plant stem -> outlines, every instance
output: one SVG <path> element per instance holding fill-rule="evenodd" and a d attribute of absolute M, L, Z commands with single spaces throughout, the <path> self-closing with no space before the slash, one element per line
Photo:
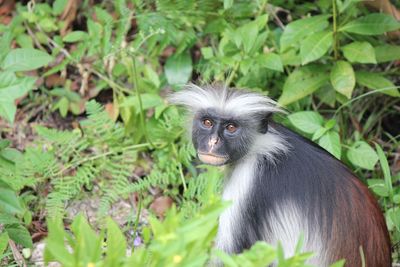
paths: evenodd
<path fill-rule="evenodd" d="M 142 196 L 140 192 L 138 194 L 138 203 L 136 216 L 135 221 L 133 228 L 133 237 L 132 252 L 133 252 L 135 248 L 134 243 L 135 240 L 138 232 L 138 226 L 140 219 L 141 212 L 142 208 Z"/>
<path fill-rule="evenodd" d="M 228 88 L 231 83 L 236 73 L 240 63 L 238 62 L 236 62 L 233 69 L 232 70 L 227 79 L 225 85 L 226 83 L 226 85 Z"/>
<path fill-rule="evenodd" d="M 334 59 L 337 60 L 338 60 L 339 56 L 339 44 L 337 32 L 337 11 L 336 0 L 332 0 L 332 4 L 333 20 L 333 43 Z"/>

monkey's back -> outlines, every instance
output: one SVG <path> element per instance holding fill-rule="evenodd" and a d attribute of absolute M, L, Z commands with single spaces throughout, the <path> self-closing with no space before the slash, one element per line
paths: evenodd
<path fill-rule="evenodd" d="M 350 172 L 346 166 L 320 147 L 280 125 L 275 123 L 270 126 L 283 135 L 290 146 L 286 154 L 278 155 L 274 162 L 260 155 L 257 158 L 258 163 L 255 171 L 255 175 L 248 200 L 242 209 L 244 220 L 238 227 L 239 231 L 233 251 L 238 252 L 250 247 L 256 240 L 263 240 L 273 243 L 281 242 L 284 249 L 290 253 L 294 251 L 299 235 L 303 233 L 304 241 L 304 251 L 315 251 L 317 256 L 310 261 L 318 266 L 326 266 L 342 258 L 346 258 L 346 266 L 361 266 L 362 259 L 361 254 L 365 257 L 366 266 L 377 267 L 384 267 L 391 266 L 391 256 L 389 236 L 383 216 L 379 209 L 377 202 L 365 186 Z"/>

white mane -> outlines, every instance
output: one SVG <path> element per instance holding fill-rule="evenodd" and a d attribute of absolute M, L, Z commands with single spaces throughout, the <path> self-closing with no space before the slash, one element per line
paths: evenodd
<path fill-rule="evenodd" d="M 169 99 L 172 103 L 185 106 L 190 111 L 194 113 L 201 109 L 213 108 L 228 114 L 246 115 L 248 114 L 261 113 L 282 112 L 275 101 L 261 94 L 247 91 L 243 91 L 235 89 L 229 89 L 225 87 L 221 88 L 208 87 L 202 88 L 194 84 L 190 84 L 185 89 L 173 94 Z"/>

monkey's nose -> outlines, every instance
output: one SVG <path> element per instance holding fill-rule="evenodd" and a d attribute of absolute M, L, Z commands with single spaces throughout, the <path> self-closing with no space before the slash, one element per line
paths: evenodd
<path fill-rule="evenodd" d="M 217 143 L 218 145 L 219 139 L 219 137 L 218 136 L 214 136 L 210 138 L 208 144 L 211 150 Z"/>

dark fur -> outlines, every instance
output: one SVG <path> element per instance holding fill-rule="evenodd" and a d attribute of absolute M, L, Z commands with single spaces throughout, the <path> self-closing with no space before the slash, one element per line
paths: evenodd
<path fill-rule="evenodd" d="M 259 169 L 256 173 L 259 177 L 255 181 L 242 218 L 241 229 L 237 234 L 237 241 L 234 252 L 238 253 L 249 248 L 258 240 L 262 240 L 259 226 L 264 223 L 269 224 L 268 219 L 272 213 L 277 212 L 271 208 L 288 199 L 303 207 L 308 219 L 323 235 L 323 239 L 328 243 L 330 259 L 332 263 L 342 258 L 346 259 L 346 266 L 361 266 L 361 260 L 359 247 L 362 246 L 367 266 L 374 267 L 391 267 L 391 256 L 389 235 L 384 219 L 374 198 L 365 186 L 340 162 L 327 152 L 313 143 L 278 124 L 272 124 L 272 127 L 282 134 L 291 146 L 289 152 L 284 155 L 277 156 L 277 160 L 274 164 L 261 156 L 258 157 Z M 256 239 L 249 237 L 256 235 Z"/>

